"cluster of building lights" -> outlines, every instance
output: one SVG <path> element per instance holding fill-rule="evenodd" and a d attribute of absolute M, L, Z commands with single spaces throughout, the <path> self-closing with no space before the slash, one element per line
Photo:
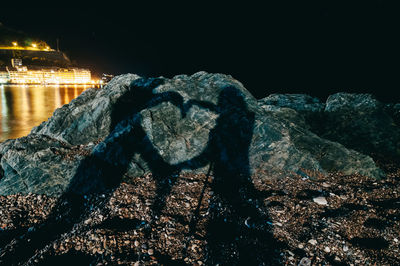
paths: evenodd
<path fill-rule="evenodd" d="M 12 67 L 6 67 L 2 70 L 0 70 L 0 84 L 38 84 L 71 85 L 81 84 L 84 85 L 102 85 L 108 81 L 102 79 L 96 80 L 91 79 L 91 73 L 89 69 L 73 68 L 49 67 L 35 67 L 32 69 L 22 64 L 22 60 L 14 57 L 11 61 Z M 26 46 L 20 46 L 17 41 L 13 41 L 7 46 L 0 46 L 0 50 L 25 50 L 36 51 L 55 52 L 55 50 L 50 48 L 46 43 L 42 42 L 37 43 L 33 42 Z"/>
<path fill-rule="evenodd" d="M 0 71 L 0 84 L 68 84 L 99 85 L 103 84 L 104 80 L 92 80 L 90 70 L 78 68 L 42 67 L 34 69 L 28 69 L 28 67 L 22 65 L 22 60 L 14 58 L 11 60 L 12 66 L 11 68 L 6 67 L 5 71 Z M 31 43 L 30 46 L 19 46 L 18 41 L 11 42 L 11 46 L 0 46 L 0 49 L 7 50 L 21 50 L 44 51 L 55 51 L 44 43 Z"/>
<path fill-rule="evenodd" d="M 0 72 L 0 84 L 65 84 L 90 84 L 95 85 L 100 84 L 100 85 L 104 82 L 101 80 L 92 80 L 90 71 L 85 69 L 71 68 L 69 69 L 52 69 L 30 70 L 25 69 L 20 71 L 16 70 L 5 72 Z"/>
<path fill-rule="evenodd" d="M 54 51 L 54 49 L 51 49 L 48 45 L 40 47 L 37 43 L 33 42 L 29 45 L 31 46 L 19 46 L 17 41 L 15 41 L 11 43 L 13 45 L 9 46 L 0 46 L 0 49 L 7 50 L 24 50 L 43 51 Z"/>

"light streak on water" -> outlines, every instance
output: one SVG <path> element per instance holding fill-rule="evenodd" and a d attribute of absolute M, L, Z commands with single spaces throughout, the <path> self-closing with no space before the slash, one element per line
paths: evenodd
<path fill-rule="evenodd" d="M 1 123 L 0 134 L 0 142 L 1 142 L 9 138 L 17 138 L 29 134 L 33 127 L 40 125 L 44 121 L 45 121 L 52 115 L 56 108 L 68 103 L 73 99 L 79 96 L 89 86 L 65 86 L 53 85 L 49 86 L 35 85 L 0 85 L 0 98 L 1 104 L 0 119 Z"/>

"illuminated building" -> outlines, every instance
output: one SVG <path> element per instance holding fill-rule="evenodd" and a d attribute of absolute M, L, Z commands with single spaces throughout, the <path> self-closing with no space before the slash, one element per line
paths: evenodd
<path fill-rule="evenodd" d="M 29 44 L 29 46 L 20 46 L 18 42 L 14 41 L 7 46 L 0 46 L 0 55 L 2 56 L 3 66 L 0 65 L 0 84 L 93 84 L 91 85 L 100 84 L 100 81 L 91 81 L 91 70 L 74 67 L 67 56 L 62 52 L 53 50 L 44 42 L 34 42 Z M 12 64 L 5 64 L 6 60 Z"/>
<path fill-rule="evenodd" d="M 9 76 L 8 72 L 4 71 L 0 71 L 0 84 L 5 84 L 9 82 Z"/>
<path fill-rule="evenodd" d="M 12 57 L 11 62 L 12 67 L 21 67 L 22 65 L 22 59 L 14 58 L 13 59 Z"/>
<path fill-rule="evenodd" d="M 7 71 L 8 77 L 4 74 L 4 79 L 8 79 L 7 83 L 16 84 L 87 84 L 91 83 L 91 73 L 88 69 L 72 68 L 53 68 L 29 69 L 24 66 L 23 66 L 10 70 L 7 67 L 8 73 Z M 0 73 L 0 80 L 2 76 Z"/>

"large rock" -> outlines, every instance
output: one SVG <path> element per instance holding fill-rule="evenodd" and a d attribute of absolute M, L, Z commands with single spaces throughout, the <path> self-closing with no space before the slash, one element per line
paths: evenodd
<path fill-rule="evenodd" d="M 378 154 L 382 156 L 389 156 L 399 160 L 400 156 L 400 129 L 395 123 L 392 117 L 385 110 L 385 105 L 377 100 L 369 94 L 338 93 L 330 96 L 327 100 L 324 115 L 324 122 L 320 135 L 325 138 L 342 143 L 346 146 L 368 154 Z"/>
<path fill-rule="evenodd" d="M 150 173 L 161 181 L 179 171 L 207 172 L 211 163 L 215 175 L 226 178 L 221 184 L 228 187 L 238 185 L 228 182 L 238 177 L 252 179 L 252 183 L 261 183 L 271 178 L 277 178 L 295 173 L 303 175 L 318 175 L 337 170 L 346 174 L 358 173 L 377 178 L 382 177 L 383 173 L 370 157 L 346 148 L 341 144 L 320 138 L 297 123 L 265 110 L 240 82 L 227 75 L 200 72 L 191 76 L 179 75 L 172 79 L 160 78 L 142 78 L 130 74 L 117 77 L 101 90 L 88 90 L 71 103 L 56 110 L 52 118 L 35 128 L 29 136 L 0 144 L 1 167 L 0 194 L 23 192 L 58 194 L 67 191 L 86 193 L 108 188 L 117 184 L 123 179 Z"/>
<path fill-rule="evenodd" d="M 280 117 L 294 122 L 301 127 L 306 128 L 312 130 L 316 126 L 320 124 L 323 111 L 324 111 L 325 105 L 324 103 L 321 103 L 319 99 L 305 94 L 272 94 L 262 99 L 258 100 L 258 104 L 265 110 L 271 112 Z"/>
<path fill-rule="evenodd" d="M 347 147 L 369 155 L 396 160 L 400 159 L 400 104 L 389 104 L 385 105 L 369 94 L 337 93 L 328 97 L 326 103 L 320 103 L 318 99 L 313 98 L 307 95 L 291 94 L 273 94 L 258 101 L 261 107 L 283 118 L 289 118 L 323 138 L 343 144 Z"/>
<path fill-rule="evenodd" d="M 305 94 L 272 94 L 258 101 L 260 105 L 267 109 L 270 108 L 284 107 L 293 109 L 301 113 L 312 113 L 321 112 L 324 110 L 325 104 L 321 103 L 319 99 Z"/>
<path fill-rule="evenodd" d="M 400 103 L 396 103 L 398 104 L 387 104 L 385 108 L 385 110 L 391 117 L 399 128 L 400 126 Z"/>
<path fill-rule="evenodd" d="M 5 195 L 23 192 L 24 193 L 33 192 L 41 194 L 60 194 L 67 189 L 70 179 L 75 173 L 81 161 L 89 152 L 90 148 L 74 147 L 64 142 L 41 135 L 29 134 L 31 135 L 14 140 L 7 140 L 0 145 L 1 162 L 0 183 L 0 194 Z"/>

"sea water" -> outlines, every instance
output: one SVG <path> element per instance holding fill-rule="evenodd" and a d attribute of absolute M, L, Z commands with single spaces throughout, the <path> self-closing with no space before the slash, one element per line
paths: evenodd
<path fill-rule="evenodd" d="M 91 87 L 87 85 L 0 85 L 0 143 L 7 139 L 15 139 L 29 134 L 33 127 L 40 125 L 44 121 L 51 117 L 55 110 L 63 105 L 68 103 L 73 99 L 79 96 L 82 92 Z"/>

